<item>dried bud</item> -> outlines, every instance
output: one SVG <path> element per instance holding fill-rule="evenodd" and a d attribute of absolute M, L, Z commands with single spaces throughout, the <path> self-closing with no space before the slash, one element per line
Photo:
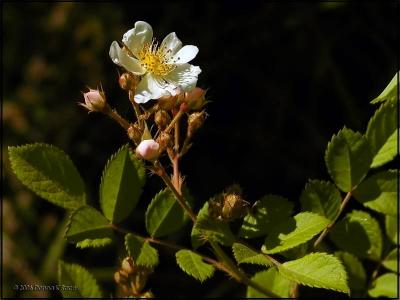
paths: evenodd
<path fill-rule="evenodd" d="M 121 269 L 125 271 L 128 274 L 133 274 L 135 272 L 134 263 L 131 257 L 126 257 L 122 262 Z"/>
<path fill-rule="evenodd" d="M 248 202 L 244 201 L 239 194 L 227 194 L 225 195 L 224 196 L 224 202 L 221 213 L 221 217 L 224 219 L 233 219 L 240 218 L 244 216 L 246 212 L 246 208 L 248 204 Z"/>
<path fill-rule="evenodd" d="M 148 267 L 142 266 L 141 266 L 137 268 L 137 272 L 135 275 L 134 279 L 134 283 L 133 283 L 137 292 L 140 293 L 144 287 L 150 274 L 153 272 L 153 269 Z"/>
<path fill-rule="evenodd" d="M 127 133 L 130 139 L 134 141 L 136 144 L 140 143 L 141 139 L 142 133 L 140 129 L 138 124 L 130 124 L 130 125 L 127 130 Z"/>
<path fill-rule="evenodd" d="M 167 95 L 169 96 L 162 96 L 162 97 L 158 99 L 158 105 L 160 108 L 168 111 L 177 106 L 178 102 L 178 95 L 173 96 Z"/>
<path fill-rule="evenodd" d="M 104 93 L 99 91 L 100 90 L 89 89 L 89 92 L 84 93 L 84 99 L 85 103 L 78 103 L 83 106 L 91 112 L 93 111 L 97 112 L 101 112 L 105 109 L 106 105 L 106 100 L 105 95 Z"/>
<path fill-rule="evenodd" d="M 149 140 L 145 140 L 141 141 L 139 145 L 137 146 L 136 151 L 137 155 L 144 159 L 151 161 L 155 160 L 159 155 L 160 146 L 157 142 L 152 139 L 147 139 Z"/>
<path fill-rule="evenodd" d="M 190 92 L 185 92 L 185 96 L 183 100 L 183 102 L 187 103 L 190 110 L 197 110 L 201 109 L 204 105 L 206 101 L 205 98 L 206 91 L 198 87 L 196 87 L 189 91 Z"/>
<path fill-rule="evenodd" d="M 135 90 L 138 83 L 139 82 L 138 77 L 130 73 L 126 72 L 119 77 L 119 83 L 120 87 L 124 90 L 130 91 L 134 91 Z"/>
<path fill-rule="evenodd" d="M 168 147 L 171 146 L 172 142 L 172 138 L 170 134 L 165 132 L 161 132 L 157 139 L 158 144 L 159 142 L 160 148 L 160 152 L 161 152 Z"/>
<path fill-rule="evenodd" d="M 168 113 L 164 110 L 158 110 L 155 114 L 154 120 L 157 125 L 161 130 L 165 129 L 168 125 L 170 123 L 171 119 Z"/>
<path fill-rule="evenodd" d="M 188 121 L 187 135 L 190 139 L 196 131 L 202 126 L 205 120 L 206 116 L 205 110 L 201 112 L 196 112 L 189 115 L 188 120 Z"/>
<path fill-rule="evenodd" d="M 128 282 L 128 278 L 123 272 L 122 275 L 120 271 L 118 271 L 114 273 L 114 279 L 117 284 L 125 284 Z"/>

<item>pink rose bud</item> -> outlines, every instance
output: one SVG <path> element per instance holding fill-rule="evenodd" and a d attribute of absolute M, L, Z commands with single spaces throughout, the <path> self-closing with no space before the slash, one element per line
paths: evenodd
<path fill-rule="evenodd" d="M 104 110 L 106 103 L 105 95 L 104 93 L 97 90 L 89 89 L 89 92 L 84 93 L 84 98 L 85 104 L 81 103 L 81 105 L 88 109 L 90 111 L 95 111 L 100 112 Z"/>
<path fill-rule="evenodd" d="M 136 151 L 137 155 L 138 155 L 144 159 L 151 161 L 156 159 L 159 155 L 159 150 L 160 146 L 157 142 L 152 139 L 148 139 L 150 140 L 144 140 L 137 146 Z"/>

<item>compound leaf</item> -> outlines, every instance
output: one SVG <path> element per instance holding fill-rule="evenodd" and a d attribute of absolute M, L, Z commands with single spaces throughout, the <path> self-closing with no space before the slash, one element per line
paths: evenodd
<path fill-rule="evenodd" d="M 398 272 L 398 249 L 396 248 L 390 252 L 382 262 L 382 265 L 388 269 L 394 272 Z"/>
<path fill-rule="evenodd" d="M 207 241 L 213 241 L 221 244 L 227 246 L 231 246 L 235 239 L 235 237 L 230 229 L 229 225 L 226 222 L 212 218 L 209 213 L 209 206 L 207 201 L 198 214 L 196 223 L 194 224 L 191 235 L 192 246 L 196 249 Z"/>
<path fill-rule="evenodd" d="M 398 294 L 398 277 L 399 276 L 394 273 L 387 273 L 380 276 L 374 281 L 372 285 L 373 286 L 372 288 L 368 290 L 368 294 L 372 297 L 376 298 L 381 297 L 386 297 L 396 299 L 398 299 L 399 295 Z"/>
<path fill-rule="evenodd" d="M 341 195 L 339 191 L 333 183 L 325 181 L 314 180 L 310 180 L 307 184 L 304 190 L 301 195 L 300 200 L 302 205 L 303 211 L 310 211 L 316 213 L 329 219 L 333 221 L 339 211 L 341 203 Z"/>
<path fill-rule="evenodd" d="M 65 236 L 68 242 L 75 243 L 77 247 L 81 248 L 92 247 L 98 247 L 106 245 L 112 242 L 113 233 L 108 220 L 97 210 L 89 206 L 83 206 L 73 211 L 69 219 Z"/>
<path fill-rule="evenodd" d="M 63 297 L 68 298 L 102 298 L 103 296 L 97 283 L 94 277 L 85 269 L 79 265 L 75 264 L 68 264 L 60 260 L 59 259 L 58 270 L 58 284 L 71 287 L 71 290 L 67 289 L 61 290 Z"/>
<path fill-rule="evenodd" d="M 189 218 L 185 211 L 181 207 L 175 198 L 173 194 L 168 188 L 159 192 L 152 200 L 150 204 L 147 209 L 145 217 L 146 223 L 146 228 L 149 234 L 153 237 L 160 237 L 168 235 L 176 232 L 184 226 L 188 222 Z M 184 191 L 184 199 L 187 200 L 189 197 L 188 193 Z M 189 206 L 190 201 L 186 201 Z"/>
<path fill-rule="evenodd" d="M 284 298 L 289 298 L 291 289 L 293 285 L 293 282 L 280 275 L 276 267 L 274 267 L 257 273 L 250 279 L 261 286 L 268 288 L 275 296 L 273 298 L 281 297 Z M 268 296 L 255 289 L 248 285 L 246 297 L 249 298 L 269 298 Z"/>
<path fill-rule="evenodd" d="M 347 283 L 347 275 L 343 266 L 337 258 L 332 255 L 324 253 L 311 253 L 302 258 L 284 263 L 278 267 L 280 274 L 288 279 L 307 286 L 314 287 L 324 288 L 346 293 L 349 293 L 349 289 Z"/>
<path fill-rule="evenodd" d="M 371 176 L 362 182 L 356 189 L 353 193 L 354 197 L 366 207 L 376 211 L 382 213 L 395 216 L 397 211 L 397 171 L 391 170 L 380 172 Z"/>
<path fill-rule="evenodd" d="M 255 251 L 240 243 L 234 243 L 232 246 L 233 253 L 235 258 L 238 263 L 238 264 L 245 263 L 262 265 L 267 266 L 271 266 L 272 264 L 265 255 L 262 254 Z"/>
<path fill-rule="evenodd" d="M 350 288 L 352 292 L 357 291 L 364 291 L 366 287 L 367 281 L 367 276 L 364 268 L 361 262 L 358 258 L 348 252 L 340 251 L 335 252 L 335 256 L 341 260 L 346 270 L 348 277 L 348 283 Z"/>
<path fill-rule="evenodd" d="M 74 209 L 86 203 L 86 196 L 84 183 L 76 168 L 68 156 L 61 150 L 51 145 L 45 144 L 38 143 L 21 146 L 8 148 L 11 166 L 18 179 L 31 190 L 41 197 L 56 205 L 60 206 L 67 209 Z"/>
<path fill-rule="evenodd" d="M 396 104 L 394 103 L 387 102 L 380 107 L 369 121 L 366 133 L 366 137 L 370 147 L 373 158 L 371 166 L 373 168 L 379 167 L 392 160 L 398 153 L 397 145 L 398 125 L 397 120 L 398 108 Z"/>
<path fill-rule="evenodd" d="M 202 282 L 211 277 L 215 270 L 214 266 L 203 262 L 202 257 L 192 251 L 188 250 L 181 250 L 176 253 L 176 257 L 177 263 L 182 270 L 189 275 Z"/>
<path fill-rule="evenodd" d="M 338 135 L 334 135 L 328 145 L 325 155 L 325 160 L 328 171 L 331 177 L 335 183 L 342 191 L 347 192 L 351 191 L 355 186 L 359 184 L 366 175 L 369 169 L 372 159 L 368 143 L 364 136 L 357 132 L 353 132 L 353 131 L 345 127 L 336 134 Z"/>
<path fill-rule="evenodd" d="M 306 242 L 311 239 L 325 228 L 330 222 L 328 219 L 314 213 L 308 212 L 302 212 L 289 219 L 285 220 L 278 224 L 270 234 L 266 238 L 263 246 L 262 247 L 262 251 L 269 254 L 278 253 L 292 248 Z"/>
<path fill-rule="evenodd" d="M 387 101 L 394 102 L 397 100 L 397 88 L 398 84 L 397 83 L 397 79 L 400 73 L 398 71 L 394 76 L 393 78 L 388 85 L 379 96 L 374 99 L 369 103 L 374 104 L 381 102 Z"/>
<path fill-rule="evenodd" d="M 355 255 L 359 258 L 368 258 L 374 260 L 379 260 L 382 252 L 382 238 L 380 228 L 378 222 L 370 215 L 367 212 L 354 210 L 352 212 L 347 214 L 344 219 L 343 219 L 335 225 L 330 233 L 330 237 L 337 247 Z"/>
<path fill-rule="evenodd" d="M 399 245 L 398 232 L 398 215 L 394 216 L 386 215 L 385 220 L 385 224 L 386 234 L 389 238 L 392 243 Z"/>
<path fill-rule="evenodd" d="M 133 260 L 136 266 L 137 265 L 150 267 L 154 267 L 159 264 L 158 254 L 157 250 L 151 246 L 149 242 L 142 238 L 130 233 L 125 236 L 125 244 L 127 251 L 129 255 Z"/>
<path fill-rule="evenodd" d="M 239 236 L 246 238 L 254 238 L 264 236 L 270 232 L 278 222 L 282 221 L 282 220 L 291 216 L 293 209 L 293 204 L 286 199 L 282 197 L 273 195 L 266 195 L 256 202 L 249 212 L 245 217 L 242 225 L 239 232 Z"/>
<path fill-rule="evenodd" d="M 145 182 L 145 170 L 141 161 L 137 160 L 134 156 L 130 154 L 129 145 L 123 145 L 109 160 L 103 172 L 100 187 L 100 202 L 101 208 L 106 218 L 116 224 L 126 218 L 135 207 L 142 192 L 142 188 Z"/>

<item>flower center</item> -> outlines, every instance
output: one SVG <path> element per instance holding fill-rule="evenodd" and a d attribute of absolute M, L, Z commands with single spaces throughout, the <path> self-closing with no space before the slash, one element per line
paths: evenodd
<path fill-rule="evenodd" d="M 170 52 L 172 51 L 163 46 L 158 48 L 158 44 L 154 40 L 150 43 L 146 43 L 143 47 L 138 53 L 138 58 L 142 67 L 146 69 L 149 73 L 160 76 L 165 76 L 177 67 L 173 64 L 168 64 L 170 57 Z"/>

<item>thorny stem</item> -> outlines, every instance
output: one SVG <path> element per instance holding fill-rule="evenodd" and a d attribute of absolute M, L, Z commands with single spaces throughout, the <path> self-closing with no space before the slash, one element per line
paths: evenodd
<path fill-rule="evenodd" d="M 145 237 L 133 232 L 120 227 L 114 224 L 110 224 L 110 227 L 115 230 L 121 233 L 126 234 L 130 233 L 143 239 L 153 244 L 157 244 L 177 251 L 181 250 L 190 250 L 186 248 L 182 246 L 169 242 L 161 240 L 151 237 Z M 192 250 L 189 251 L 191 251 L 197 254 L 202 257 L 203 260 L 213 265 L 219 269 L 224 271 L 227 272 L 229 271 L 222 263 L 202 254 Z"/>
<path fill-rule="evenodd" d="M 164 131 L 165 133 L 169 133 L 172 129 L 177 121 L 179 121 L 179 120 L 182 116 L 184 112 L 182 111 L 184 110 L 179 110 L 178 112 L 173 119 L 166 129 Z"/>
<path fill-rule="evenodd" d="M 316 248 L 326 236 L 334 225 L 346 206 L 350 199 L 352 195 L 352 193 L 350 190 L 346 195 L 342 202 L 338 213 L 334 219 L 323 231 L 315 242 L 313 246 Z"/>
<path fill-rule="evenodd" d="M 126 130 L 129 128 L 129 122 L 118 114 L 116 110 L 112 109 L 107 103 L 107 105 L 104 110 L 104 113 L 116 121 Z"/>
<path fill-rule="evenodd" d="M 158 161 L 157 167 L 161 169 L 161 171 L 159 175 L 167 186 L 173 193 L 175 197 L 180 205 L 187 213 L 189 215 L 193 222 L 196 222 L 196 215 L 193 211 L 186 203 L 183 197 L 178 191 L 175 187 L 171 180 L 160 163 Z"/>

